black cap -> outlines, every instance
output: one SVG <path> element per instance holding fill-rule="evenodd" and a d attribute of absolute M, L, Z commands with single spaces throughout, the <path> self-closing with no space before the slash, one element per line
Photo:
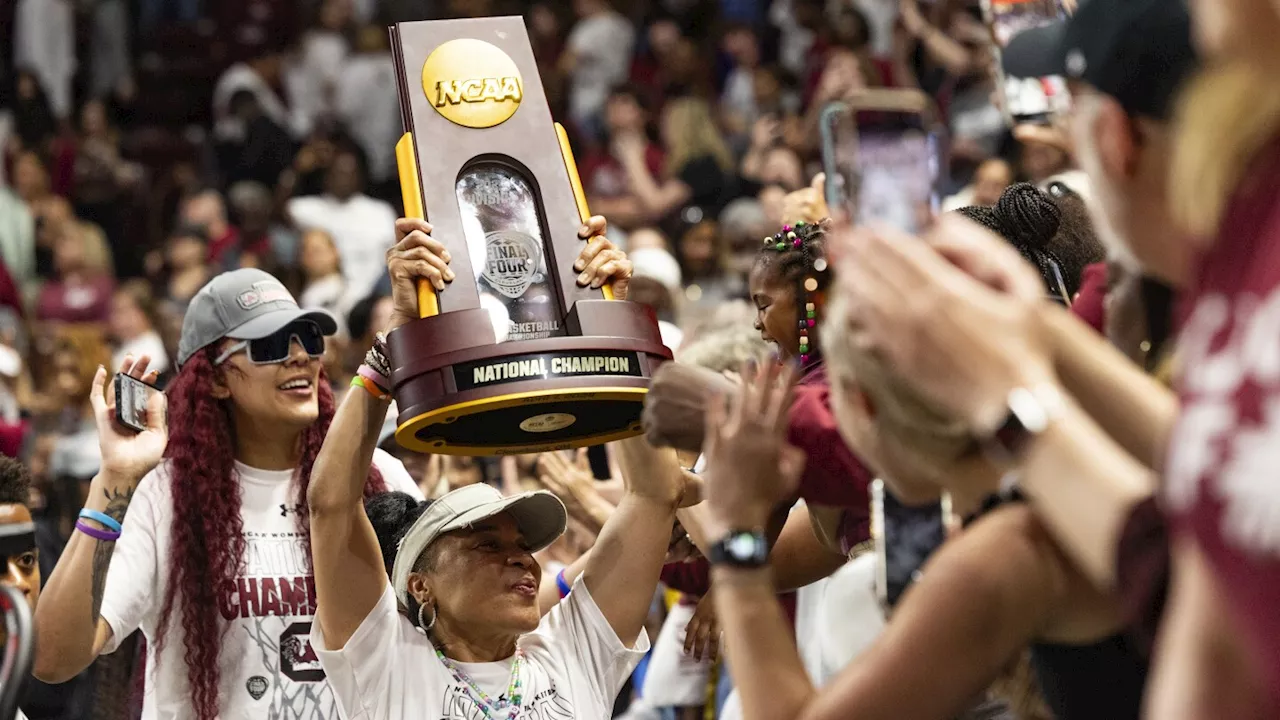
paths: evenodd
<path fill-rule="evenodd" d="M 1185 0 L 1084 0 L 1071 18 L 1051 25 L 1026 31 L 1016 36 L 1002 53 L 1005 72 L 1012 77 L 1031 78 L 1058 75 L 1085 82 L 1115 99 L 1131 114 L 1162 118 L 1168 117 L 1178 90 L 1195 69 L 1198 61 L 1192 42 L 1191 20 Z"/>

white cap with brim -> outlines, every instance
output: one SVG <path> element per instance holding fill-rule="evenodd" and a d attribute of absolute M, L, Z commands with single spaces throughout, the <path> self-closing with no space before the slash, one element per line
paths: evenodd
<path fill-rule="evenodd" d="M 527 492 L 507 497 L 491 486 L 481 483 L 460 488 L 448 493 L 432 503 L 413 525 L 399 544 L 391 578 L 396 597 L 403 606 L 408 606 L 408 579 L 422 553 L 438 538 L 447 533 L 468 528 L 484 520 L 506 512 L 514 518 L 531 553 L 548 547 L 566 531 L 567 511 L 559 498 L 545 490 Z"/>

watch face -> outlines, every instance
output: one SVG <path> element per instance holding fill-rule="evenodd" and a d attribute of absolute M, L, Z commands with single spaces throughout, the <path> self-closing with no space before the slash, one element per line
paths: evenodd
<path fill-rule="evenodd" d="M 727 549 L 733 557 L 741 559 L 748 559 L 755 555 L 757 544 L 753 535 L 744 533 L 734 536 L 727 544 Z"/>

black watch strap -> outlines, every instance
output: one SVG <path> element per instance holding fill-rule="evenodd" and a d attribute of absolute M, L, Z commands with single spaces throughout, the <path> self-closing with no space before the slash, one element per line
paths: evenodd
<path fill-rule="evenodd" d="M 764 567 L 768 563 L 769 547 L 767 539 L 761 530 L 734 530 L 713 544 L 709 549 L 708 561 L 714 566 L 724 566 L 748 569 Z"/>

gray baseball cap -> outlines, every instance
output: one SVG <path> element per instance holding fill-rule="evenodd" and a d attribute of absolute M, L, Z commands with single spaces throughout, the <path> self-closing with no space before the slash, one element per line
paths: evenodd
<path fill-rule="evenodd" d="M 191 301 L 185 314 L 178 350 L 177 362 L 180 367 L 196 352 L 224 338 L 251 340 L 267 337 L 298 319 L 314 320 L 327 337 L 337 332 L 337 321 L 327 310 L 302 310 L 291 293 L 272 275 L 257 269 L 240 269 L 219 274 L 204 286 Z"/>

